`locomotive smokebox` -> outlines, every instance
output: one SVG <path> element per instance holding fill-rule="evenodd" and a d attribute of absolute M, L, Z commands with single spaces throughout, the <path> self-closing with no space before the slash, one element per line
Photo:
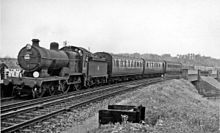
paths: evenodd
<path fill-rule="evenodd" d="M 32 39 L 32 45 L 35 46 L 39 47 L 39 44 L 40 40 L 38 39 Z"/>
<path fill-rule="evenodd" d="M 52 42 L 50 45 L 50 50 L 58 50 L 59 48 L 59 44 L 56 42 Z"/>
<path fill-rule="evenodd" d="M 21 49 L 18 55 L 18 62 L 21 68 L 22 68 L 27 72 L 31 72 L 45 70 L 52 72 L 56 70 L 62 69 L 63 67 L 67 67 L 69 62 L 69 59 L 65 51 L 59 50 L 50 50 L 39 46 L 39 40 L 37 39 L 33 39 L 32 41 L 33 43 L 31 48 L 29 49 L 28 50 L 26 46 Z M 52 49 L 58 49 L 58 43 L 51 43 Z"/>

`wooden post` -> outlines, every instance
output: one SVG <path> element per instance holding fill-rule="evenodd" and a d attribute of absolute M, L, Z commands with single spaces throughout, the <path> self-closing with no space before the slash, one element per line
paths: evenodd
<path fill-rule="evenodd" d="M 198 70 L 198 81 L 202 80 L 201 79 L 201 76 L 200 78 L 201 74 L 201 70 Z"/>
<path fill-rule="evenodd" d="M 220 80 L 220 71 L 218 69 L 217 72 L 217 79 Z"/>
<path fill-rule="evenodd" d="M 188 69 L 182 69 L 182 77 L 187 80 L 188 80 Z"/>

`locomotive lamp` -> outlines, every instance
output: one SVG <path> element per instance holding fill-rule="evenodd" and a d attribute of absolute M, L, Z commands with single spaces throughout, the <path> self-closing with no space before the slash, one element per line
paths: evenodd
<path fill-rule="evenodd" d="M 26 47 L 27 50 L 30 50 L 31 49 L 31 45 L 29 44 L 27 44 Z"/>
<path fill-rule="evenodd" d="M 34 79 L 35 78 L 38 78 L 39 76 L 39 72 L 35 71 L 33 74 Z"/>

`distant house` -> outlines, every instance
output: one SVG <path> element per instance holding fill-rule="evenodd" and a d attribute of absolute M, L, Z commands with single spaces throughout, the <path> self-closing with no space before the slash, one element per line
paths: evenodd
<path fill-rule="evenodd" d="M 7 65 L 9 67 L 7 68 L 14 69 L 21 69 L 17 62 L 17 59 L 15 58 L 0 58 L 0 64 L 3 63 Z"/>
<path fill-rule="evenodd" d="M 9 67 L 4 63 L 0 63 L 0 70 L 7 68 Z"/>
<path fill-rule="evenodd" d="M 0 63 L 0 83 L 3 83 L 3 79 L 5 79 L 5 70 L 9 68 L 8 67 L 5 63 Z"/>
<path fill-rule="evenodd" d="M 0 63 L 0 71 L 1 75 L 0 73 L 0 78 L 1 82 L 0 80 L 1 84 L 3 81 L 3 79 L 7 79 L 9 77 L 21 77 L 21 72 L 20 74 L 21 71 L 22 70 L 16 67 L 10 67 L 4 63 Z"/>

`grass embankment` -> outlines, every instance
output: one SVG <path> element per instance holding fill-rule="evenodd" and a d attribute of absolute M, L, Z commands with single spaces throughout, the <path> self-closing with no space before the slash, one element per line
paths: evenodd
<path fill-rule="evenodd" d="M 219 103 L 210 101 L 198 94 L 196 89 L 190 82 L 183 80 L 173 80 L 149 86 L 140 90 L 138 94 L 130 98 L 125 100 L 119 104 L 135 105 L 139 105 L 141 104 L 146 107 L 146 114 L 145 125 L 130 123 L 124 124 L 106 125 L 96 129 L 90 132 L 112 132 L 116 133 L 118 132 L 122 133 L 131 132 L 144 132 L 163 133 L 167 132 L 168 133 L 180 132 L 185 133 L 197 132 L 198 133 L 205 133 L 212 132 L 216 133 L 220 132 L 219 128 L 220 124 L 219 120 L 220 116 L 219 111 Z"/>

